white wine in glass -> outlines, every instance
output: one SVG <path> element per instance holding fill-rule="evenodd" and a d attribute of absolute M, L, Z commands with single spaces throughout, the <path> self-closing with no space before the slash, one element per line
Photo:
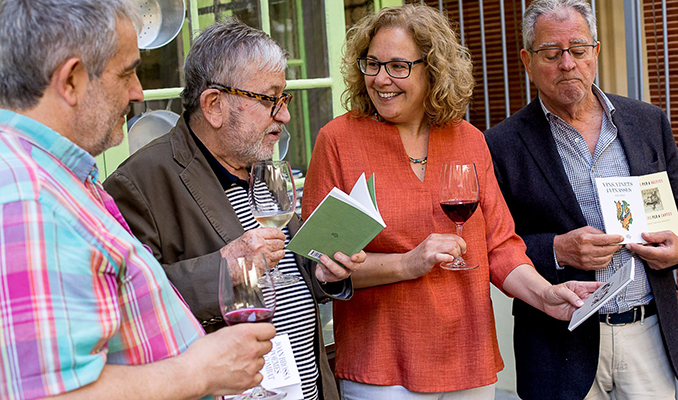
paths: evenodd
<path fill-rule="evenodd" d="M 282 229 L 290 220 L 294 214 L 296 206 L 296 190 L 290 164 L 285 161 L 259 161 L 252 165 L 249 178 L 248 199 L 253 216 L 261 226 Z M 269 278 L 275 281 L 276 286 L 283 286 L 293 284 L 299 281 L 300 277 L 281 273 L 276 264 L 268 274 Z"/>

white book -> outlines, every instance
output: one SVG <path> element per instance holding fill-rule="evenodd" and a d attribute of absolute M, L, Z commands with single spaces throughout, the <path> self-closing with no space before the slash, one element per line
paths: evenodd
<path fill-rule="evenodd" d="M 584 305 L 579 308 L 573 313 L 568 329 L 571 331 L 595 313 L 607 302 L 634 280 L 635 270 L 635 263 L 634 258 L 629 259 L 604 285 L 600 287 L 585 300 Z"/>
<path fill-rule="evenodd" d="M 646 243 L 640 233 L 670 230 L 678 235 L 678 212 L 667 173 L 663 172 L 640 176 L 624 177 L 596 178 L 596 185 L 606 233 L 623 235 L 624 239 L 620 244 L 633 243 Z"/>

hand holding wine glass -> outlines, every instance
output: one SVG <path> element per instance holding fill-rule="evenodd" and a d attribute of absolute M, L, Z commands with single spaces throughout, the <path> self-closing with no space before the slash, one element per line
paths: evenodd
<path fill-rule="evenodd" d="M 234 260 L 221 259 L 220 264 L 219 287 L 219 303 L 222 316 L 226 324 L 230 326 L 242 323 L 272 322 L 276 307 L 276 290 L 275 283 L 269 282 L 265 285 L 260 282 L 268 268 L 266 260 L 263 254 L 252 257 L 241 257 Z M 284 398 L 286 394 L 270 391 L 259 385 L 254 387 L 250 393 L 235 397 L 234 400 L 247 400 L 256 399 L 275 400 Z M 235 268 L 229 268 L 228 262 L 237 264 Z"/>
<path fill-rule="evenodd" d="M 282 229 L 287 224 L 294 214 L 296 206 L 296 190 L 290 164 L 285 161 L 261 161 L 252 165 L 249 180 L 248 199 L 253 216 L 261 226 Z M 275 285 L 282 286 L 292 284 L 299 281 L 301 277 L 282 274 L 276 264 L 269 274 L 270 279 L 275 280 Z"/>
<path fill-rule="evenodd" d="M 463 224 L 474 214 L 479 202 L 479 186 L 475 164 L 471 163 L 448 162 L 443 164 L 441 172 L 440 195 L 440 203 L 441 207 L 447 216 L 455 223 L 458 237 L 462 237 L 462 230 Z M 477 268 L 478 265 L 468 265 L 460 254 L 452 263 L 441 263 L 442 268 L 450 270 L 467 270 Z"/>

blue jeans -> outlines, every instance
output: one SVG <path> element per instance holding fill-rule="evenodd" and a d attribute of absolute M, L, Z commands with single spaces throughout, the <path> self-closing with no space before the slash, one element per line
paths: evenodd
<path fill-rule="evenodd" d="M 348 380 L 340 380 L 341 400 L 494 400 L 495 396 L 495 384 L 466 390 L 431 393 L 416 392 L 410 391 L 402 386 L 385 386 L 365 384 Z"/>

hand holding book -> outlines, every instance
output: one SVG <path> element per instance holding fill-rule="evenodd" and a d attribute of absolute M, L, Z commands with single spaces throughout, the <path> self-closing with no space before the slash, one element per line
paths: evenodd
<path fill-rule="evenodd" d="M 341 252 L 347 255 L 358 253 L 382 230 L 386 227 L 377 207 L 374 189 L 374 174 L 368 181 L 362 173 L 348 196 L 336 187 L 332 189 L 308 218 L 286 247 L 290 250 L 314 261 L 319 261 L 320 256 L 324 254 L 333 259 L 336 252 Z"/>

